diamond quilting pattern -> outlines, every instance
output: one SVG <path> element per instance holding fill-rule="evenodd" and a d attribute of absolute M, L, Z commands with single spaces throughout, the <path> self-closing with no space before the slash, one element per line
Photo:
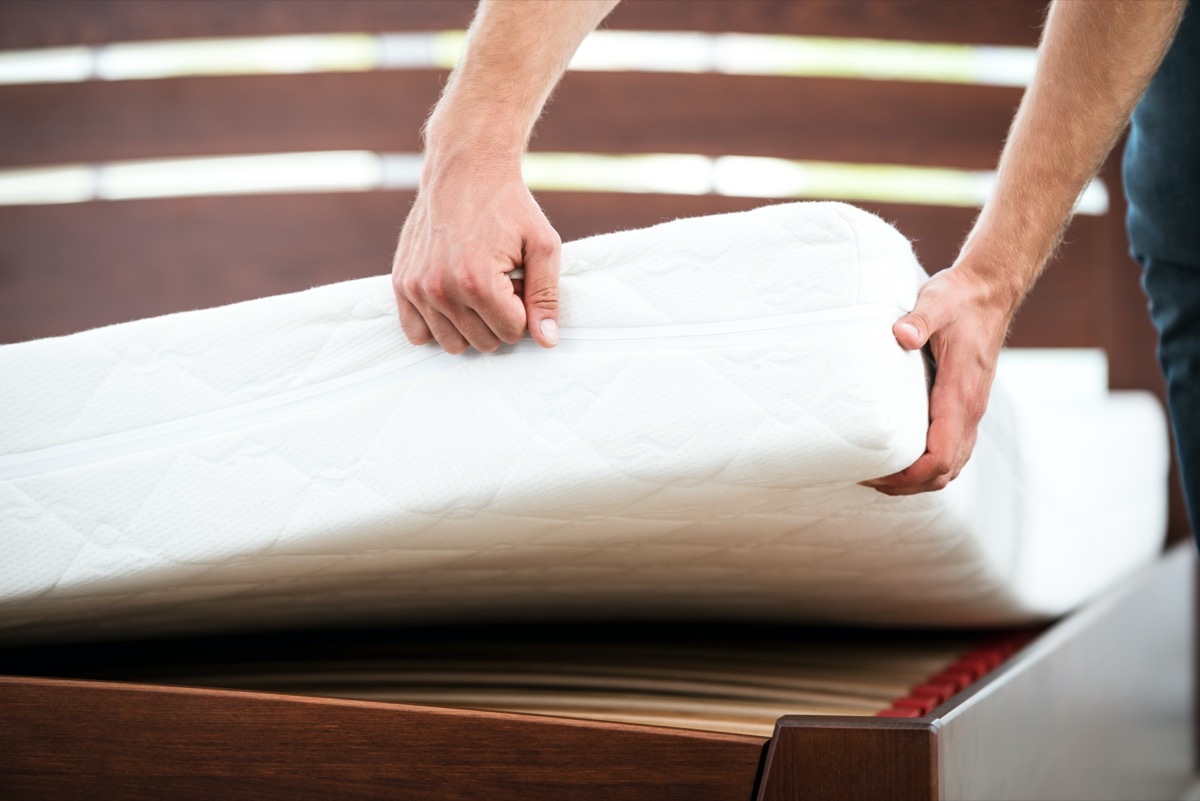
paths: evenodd
<path fill-rule="evenodd" d="M 564 246 L 563 328 L 636 329 L 640 337 L 589 348 L 518 346 L 490 356 L 428 359 L 420 369 L 398 368 L 368 385 L 355 377 L 424 353 L 403 341 L 385 277 L 0 348 L 1 460 L 44 449 L 78 449 L 52 467 L 15 470 L 0 483 L 0 638 L 270 625 L 458 618 L 706 615 L 930 624 L 1009 621 L 1056 610 L 1032 609 L 1014 588 L 1019 564 L 1011 518 L 981 519 L 972 506 L 1005 468 L 1005 456 L 983 454 L 947 492 L 904 499 L 886 498 L 856 483 L 903 468 L 922 452 L 927 414 L 923 361 L 896 346 L 886 318 L 793 337 L 736 344 L 656 345 L 654 326 L 742 322 L 870 304 L 909 308 L 924 276 L 905 238 L 880 219 L 837 203 L 783 205 L 596 237 Z M 217 417 L 166 439 L 141 434 L 199 416 Z M 311 389 L 320 397 L 299 405 L 285 393 Z M 1005 417 L 992 440 L 1005 441 L 1012 421 Z M 241 415 L 247 404 L 266 404 L 270 413 Z"/>

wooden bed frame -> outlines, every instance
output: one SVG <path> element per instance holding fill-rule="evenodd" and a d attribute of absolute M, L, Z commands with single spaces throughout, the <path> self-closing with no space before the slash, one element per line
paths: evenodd
<path fill-rule="evenodd" d="M 70 665 L 46 679 L 13 668 L 16 651 L 1 651 L 0 716 L 0 796 L 7 798 L 159 797 L 520 799 L 1176 798 L 1193 771 L 1193 547 L 1188 541 L 1093 604 L 1043 630 L 1007 661 L 920 718 L 784 716 L 771 739 L 543 717 L 280 695 L 71 679 Z M 372 191 L 108 201 L 0 207 L 0 343 L 60 334 L 112 322 L 267 295 L 385 271 L 412 192 Z M 690 153 L 991 169 L 1020 94 L 1019 88 L 837 78 L 580 71 L 566 77 L 538 131 L 534 150 L 605 153 Z M 146 158 L 317 150 L 419 151 L 418 129 L 446 74 L 437 69 L 187 78 L 0 86 L 0 141 L 0 169 Z M 126 0 L 10 0 L 0 6 L 0 50 L 208 36 L 463 29 L 470 17 L 472 0 L 241 0 L 234 2 Z M 1023 46 L 1035 44 L 1044 4 L 1038 0 L 861 0 L 742 0 L 626 0 L 605 25 L 615 29 L 725 31 Z M 1019 314 L 1010 342 L 1016 346 L 1100 347 L 1108 353 L 1112 387 L 1162 390 L 1137 268 L 1127 256 L 1117 159 L 1103 169 L 1112 205 L 1107 215 L 1076 218 L 1060 256 Z M 541 192 L 539 200 L 564 239 L 682 216 L 751 208 L 768 200 L 721 195 Z M 929 270 L 949 265 L 976 209 L 866 202 L 911 237 Z M 1174 489 L 1171 540 L 1187 538 L 1186 518 Z"/>
<path fill-rule="evenodd" d="M 100 789 L 108 798 L 367 798 L 520 800 L 529 798 L 766 801 L 793 799 L 930 799 L 1179 799 L 1193 772 L 1193 605 L 1195 563 L 1192 544 L 1186 542 L 1100 599 L 1046 629 L 1027 633 L 1027 644 L 998 666 L 919 717 L 784 716 L 770 738 L 537 716 L 193 687 L 0 675 L 0 786 L 5 798 L 94 798 Z M 0 670 L 35 659 L 55 659 L 54 675 L 84 675 L 115 649 L 154 651 L 154 644 L 97 644 L 61 648 L 0 649 Z"/>

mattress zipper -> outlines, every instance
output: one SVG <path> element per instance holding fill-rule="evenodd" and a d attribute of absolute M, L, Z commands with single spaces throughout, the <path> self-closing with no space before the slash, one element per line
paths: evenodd
<path fill-rule="evenodd" d="M 405 357 L 319 384 L 222 409 L 115 433 L 25 452 L 0 455 L 0 481 L 62 470 L 198 440 L 209 436 L 273 421 L 281 416 L 307 412 L 391 386 L 401 377 L 407 379 L 463 361 L 494 358 L 499 354 L 526 352 L 557 353 L 593 353 L 734 347 L 820 337 L 861 330 L 865 324 L 892 323 L 907 311 L 887 304 L 867 304 L 788 315 L 725 322 L 606 328 L 561 328 L 559 345 L 547 352 L 527 336 L 518 344 L 504 346 L 494 355 L 471 351 L 454 357 L 434 345 L 417 347 Z"/>

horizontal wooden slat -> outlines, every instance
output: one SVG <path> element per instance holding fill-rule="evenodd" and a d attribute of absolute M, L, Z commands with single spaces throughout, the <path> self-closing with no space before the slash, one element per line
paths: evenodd
<path fill-rule="evenodd" d="M 1022 92 L 1018 88 L 764 76 L 572 73 L 565 79 L 541 123 L 533 144 L 533 149 L 633 152 L 683 152 L 775 156 L 817 160 L 873 162 L 992 169 Z"/>
<path fill-rule="evenodd" d="M 463 28 L 468 24 L 476 4 L 473 0 L 165 0 L 7 0 L 0 4 L 0 48 L 24 48 L 194 37 L 225 37 L 317 33 L 388 31 L 425 31 Z"/>
<path fill-rule="evenodd" d="M 606 20 L 606 27 L 660 30 L 688 30 L 893 39 L 929 42 L 959 42 L 976 44 L 1030 46 L 1036 44 L 1048 0 L 912 0 L 704 0 L 625 0 Z"/>
<path fill-rule="evenodd" d="M 13 165 L 218 154 L 344 149 L 420 150 L 419 129 L 439 94 L 445 75 L 435 70 L 391 73 L 249 76 L 0 87 L 0 117 L 21 120 L 21 124 L 0 127 L 0 164 Z"/>
<path fill-rule="evenodd" d="M 411 193 L 348 194 L 334 195 L 192 198 L 0 209 L 0 342 L 66 333 L 108 323 L 186 309 L 207 307 L 386 271 Z"/>
<path fill-rule="evenodd" d="M 309 286 L 387 272 L 396 236 L 412 195 L 381 192 L 294 196 L 194 198 L 0 209 L 0 343 L 68 333 L 104 324 L 303 289 Z M 1017 345 L 1104 346 L 1107 329 L 1103 282 L 1094 278 L 1108 241 L 1102 218 L 1078 218 L 1061 262 L 1050 270 L 1021 313 L 1012 340 Z M 757 199 L 699 196 L 542 193 L 540 201 L 564 240 L 617 229 L 640 227 L 676 217 L 749 209 L 769 201 Z M 972 209 L 877 205 L 872 208 L 915 240 L 919 256 L 931 271 L 949 265 L 976 212 Z"/>
<path fill-rule="evenodd" d="M 226 0 L 9 0 L 0 5 L 0 49 L 199 36 L 272 35 L 294 33 L 424 30 L 461 28 L 467 24 L 474 6 L 473 0 Z M 1035 43 L 1046 0 L 974 0 L 965 6 L 960 0 L 804 0 L 626 0 L 611 14 L 606 27 L 630 29 L 724 31 L 964 42 L 999 45 L 1027 45 Z"/>
<path fill-rule="evenodd" d="M 512 801 L 534 798 L 748 801 L 752 796 L 765 742 L 760 738 L 513 715 L 292 696 L 90 682 L 0 677 L 0 705 L 5 710 L 0 732 L 0 783 L 6 799 L 160 799 L 442 799 L 449 798 Z"/>
<path fill-rule="evenodd" d="M 566 78 L 539 126 L 532 148 L 543 151 L 703 153 L 775 156 L 819 160 L 877 162 L 986 169 L 993 166 L 1021 92 L 1014 88 L 786 77 L 634 73 L 573 73 Z M 0 87 L 0 119 L 20 120 L 18 125 L 0 126 L 0 164 L 9 166 L 216 154 L 342 149 L 418 151 L 420 127 L 441 89 L 444 73 L 423 71 L 230 77 Z"/>

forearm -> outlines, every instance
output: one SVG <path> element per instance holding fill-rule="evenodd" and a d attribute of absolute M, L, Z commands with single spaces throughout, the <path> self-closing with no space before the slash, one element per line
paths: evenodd
<path fill-rule="evenodd" d="M 612 10 L 619 0 L 481 0 L 468 36 L 466 49 L 426 127 L 426 154 L 435 158 L 451 157 L 457 153 L 471 153 L 518 164 L 538 116 L 583 38 Z"/>
<path fill-rule="evenodd" d="M 1050 10 L 1040 47 L 1037 73 L 1022 101 L 1000 160 L 996 185 L 955 264 L 977 274 L 993 287 L 999 301 L 1014 308 L 1029 290 L 1055 248 L 1079 194 L 1104 161 L 1169 46 L 1186 0 L 1056 0 Z"/>

